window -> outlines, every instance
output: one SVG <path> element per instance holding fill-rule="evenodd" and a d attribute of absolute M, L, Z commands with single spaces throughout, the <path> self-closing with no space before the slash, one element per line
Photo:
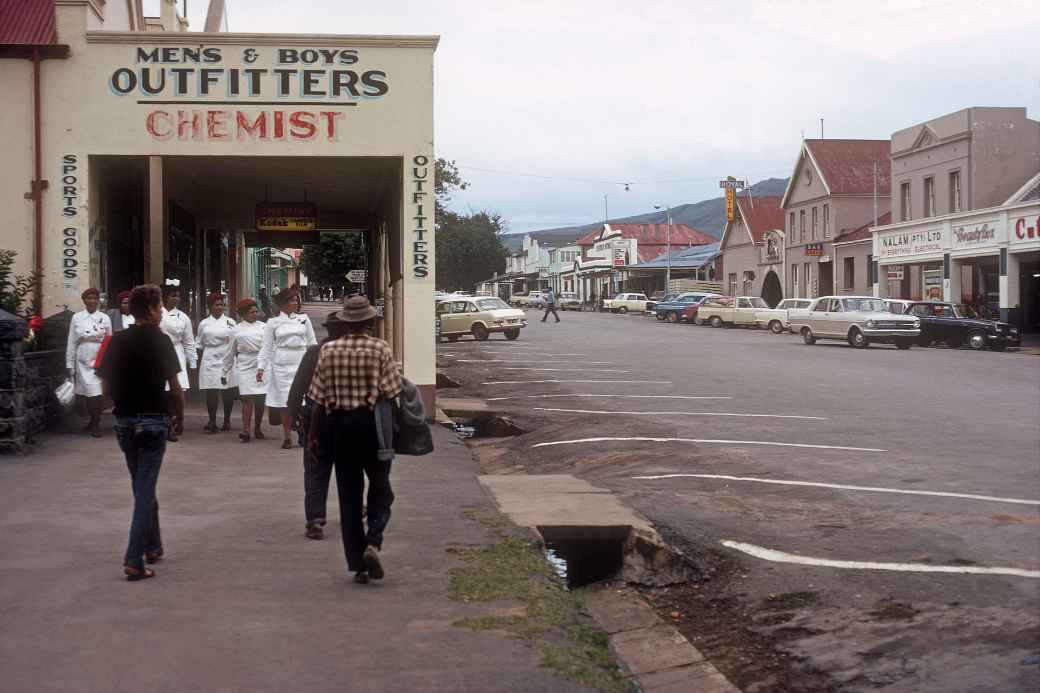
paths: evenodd
<path fill-rule="evenodd" d="M 790 211 L 789 218 L 789 225 L 787 237 L 793 240 L 795 236 L 796 229 L 795 222 L 795 213 Z"/>
<path fill-rule="evenodd" d="M 464 301 L 457 301 L 452 303 L 451 310 L 452 313 L 457 314 L 466 313 L 467 311 L 468 302 Z"/>
<path fill-rule="evenodd" d="M 728 293 L 732 295 L 737 293 L 737 273 L 730 273 L 728 277 Z"/>
<path fill-rule="evenodd" d="M 911 201 L 910 197 L 911 193 L 911 185 L 909 182 L 901 183 L 901 221 L 907 221 L 912 219 L 911 208 Z"/>
<path fill-rule="evenodd" d="M 799 283 L 798 276 L 798 264 L 792 264 L 791 268 L 792 288 L 793 286 L 792 293 L 796 295 L 798 294 Z"/>
<path fill-rule="evenodd" d="M 805 210 L 801 210 L 799 213 L 799 230 L 800 242 L 805 242 L 806 220 Z"/>
<path fill-rule="evenodd" d="M 868 255 L 866 259 L 866 275 L 868 279 L 868 288 L 873 286 L 875 282 L 874 274 L 873 269 L 873 259 L 872 255 Z"/>
<path fill-rule="evenodd" d="M 742 293 L 748 295 L 753 293 L 753 284 L 755 277 L 754 271 L 744 271 L 742 279 Z"/>
<path fill-rule="evenodd" d="M 813 310 L 815 312 L 829 312 L 831 302 L 828 298 L 828 300 L 822 300 L 818 301 Z"/>
<path fill-rule="evenodd" d="M 855 288 L 855 258 L 851 257 L 847 257 L 843 259 L 844 269 L 844 278 L 843 285 L 846 290 L 850 290 Z"/>
<path fill-rule="evenodd" d="M 811 269 L 811 263 L 807 262 L 803 264 L 803 276 L 805 287 L 805 295 L 811 298 L 815 298 L 815 291 L 812 284 Z"/>
<path fill-rule="evenodd" d="M 823 204 L 823 219 L 822 223 L 823 227 L 823 238 L 830 238 L 829 213 L 829 204 Z"/>
<path fill-rule="evenodd" d="M 747 298 L 739 298 L 737 308 L 751 308 L 751 301 Z"/>
<path fill-rule="evenodd" d="M 962 211 L 961 192 L 961 180 L 959 171 L 954 171 L 949 174 L 949 191 L 950 197 L 949 212 L 954 213 Z"/>
<path fill-rule="evenodd" d="M 843 312 L 843 307 L 842 303 L 840 299 L 830 299 L 830 312 Z"/>
<path fill-rule="evenodd" d="M 927 177 L 924 181 L 924 216 L 927 217 L 935 216 L 936 212 L 935 197 L 935 182 L 934 177 Z"/>
<path fill-rule="evenodd" d="M 816 241 L 817 239 L 818 217 L 818 209 L 814 206 L 811 211 L 811 240 Z"/>

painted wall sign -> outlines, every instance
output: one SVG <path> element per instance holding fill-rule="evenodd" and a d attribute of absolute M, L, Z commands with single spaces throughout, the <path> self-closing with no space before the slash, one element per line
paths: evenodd
<path fill-rule="evenodd" d="M 932 253 L 942 253 L 945 247 L 944 230 L 940 228 L 911 232 L 897 232 L 881 235 L 879 242 L 879 258 L 886 258 L 901 257 Z"/>
<path fill-rule="evenodd" d="M 997 236 L 997 228 L 1000 220 L 987 220 L 964 225 L 957 225 L 952 227 L 951 249 L 955 250 L 982 247 L 995 244 L 1000 240 Z"/>
<path fill-rule="evenodd" d="M 63 225 L 62 234 L 62 276 L 66 286 L 72 286 L 79 275 L 79 236 L 80 212 L 79 208 L 80 188 L 80 179 L 78 155 L 66 154 L 61 157 L 61 193 Z"/>
<path fill-rule="evenodd" d="M 263 202 L 257 204 L 255 210 L 255 226 L 257 231 L 311 231 L 315 229 L 317 224 L 317 214 L 315 205 L 311 203 L 281 203 Z"/>
<path fill-rule="evenodd" d="M 810 243 L 805 246 L 804 255 L 810 257 L 822 257 L 824 253 L 823 245 L 819 243 Z"/>
<path fill-rule="evenodd" d="M 1040 242 L 1040 215 L 1011 218 L 1009 221 L 1009 244 L 1013 245 L 1032 242 Z"/>
<path fill-rule="evenodd" d="M 411 203 L 414 209 L 412 235 L 412 273 L 415 278 L 427 278 L 430 273 L 429 257 L 431 250 L 431 240 L 426 238 L 426 233 L 433 234 L 433 228 L 430 215 L 425 214 L 425 197 L 430 194 L 433 184 L 431 172 L 430 159 L 423 155 L 417 155 L 412 159 L 411 178 Z"/>

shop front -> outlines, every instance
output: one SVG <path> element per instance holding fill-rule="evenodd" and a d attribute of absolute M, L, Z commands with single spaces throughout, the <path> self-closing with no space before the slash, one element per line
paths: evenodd
<path fill-rule="evenodd" d="M 1040 202 L 1021 203 L 881 227 L 873 236 L 873 256 L 876 260 L 874 291 L 877 296 L 918 300 L 938 300 L 967 303 L 983 314 L 1011 322 L 1025 332 L 1040 331 L 1040 313 L 1037 305 L 1040 282 Z"/>
<path fill-rule="evenodd" d="M 95 285 L 111 296 L 138 283 L 178 281 L 195 313 L 201 313 L 207 293 L 223 292 L 232 300 L 302 281 L 290 254 L 256 249 L 298 249 L 328 233 L 361 234 L 367 254 L 368 295 L 386 305 L 377 332 L 391 343 L 398 359 L 432 404 L 434 370 L 433 61 L 437 37 L 94 31 L 90 3 L 66 2 L 56 4 L 57 35 L 69 46 L 67 58 L 43 62 L 40 78 L 41 171 L 50 184 L 40 192 L 43 222 L 37 230 L 26 228 L 13 246 L 38 250 L 43 275 L 42 310 L 46 315 L 66 305 L 75 310 L 82 290 Z"/>

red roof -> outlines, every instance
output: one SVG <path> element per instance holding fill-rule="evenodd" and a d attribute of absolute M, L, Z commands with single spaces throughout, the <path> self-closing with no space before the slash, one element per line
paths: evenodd
<path fill-rule="evenodd" d="M 809 139 L 804 142 L 832 194 L 868 194 L 874 191 L 874 162 L 878 164 L 877 193 L 885 195 L 890 195 L 891 162 L 890 157 L 890 140 L 852 140 L 830 139 Z"/>
<path fill-rule="evenodd" d="M 875 225 L 872 221 L 858 228 L 852 229 L 845 229 L 834 238 L 834 243 L 840 243 L 857 241 L 869 239 L 873 236 L 871 230 Z M 877 226 L 883 226 L 891 223 L 891 213 L 887 212 L 878 217 Z"/>
<path fill-rule="evenodd" d="M 611 231 L 620 232 L 622 239 L 633 239 L 638 241 L 640 248 L 644 245 L 651 245 L 666 246 L 668 242 L 668 224 L 651 224 L 627 223 L 625 224 L 610 224 Z M 671 228 L 671 246 L 703 245 L 717 242 L 717 239 L 699 230 L 684 224 L 673 224 Z M 579 245 L 593 246 L 603 231 L 602 227 L 575 241 Z"/>
<path fill-rule="evenodd" d="M 736 201 L 740 214 L 752 236 L 754 243 L 759 244 L 763 242 L 763 233 L 769 230 L 784 229 L 784 212 L 780 205 L 782 196 L 755 196 L 751 198 L 747 196 L 738 196 Z"/>
<path fill-rule="evenodd" d="M 0 0 L 0 45 L 40 46 L 57 44 L 57 38 L 54 0 Z"/>

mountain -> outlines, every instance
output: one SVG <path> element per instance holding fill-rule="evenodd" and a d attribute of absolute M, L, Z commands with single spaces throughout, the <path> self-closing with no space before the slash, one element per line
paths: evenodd
<path fill-rule="evenodd" d="M 672 224 L 685 224 L 718 238 L 722 235 L 725 225 L 725 198 L 722 196 L 699 202 L 680 205 L 672 208 Z M 531 232 L 530 235 L 541 243 L 553 246 L 565 245 L 601 227 L 602 220 L 585 225 L 554 228 Z M 779 196 L 784 194 L 789 179 L 772 178 L 752 184 L 751 191 L 754 196 Z M 609 219 L 609 223 L 667 223 L 667 211 L 656 211 L 622 218 Z M 501 236 L 502 243 L 508 251 L 513 252 L 520 249 L 524 233 L 512 233 Z"/>

